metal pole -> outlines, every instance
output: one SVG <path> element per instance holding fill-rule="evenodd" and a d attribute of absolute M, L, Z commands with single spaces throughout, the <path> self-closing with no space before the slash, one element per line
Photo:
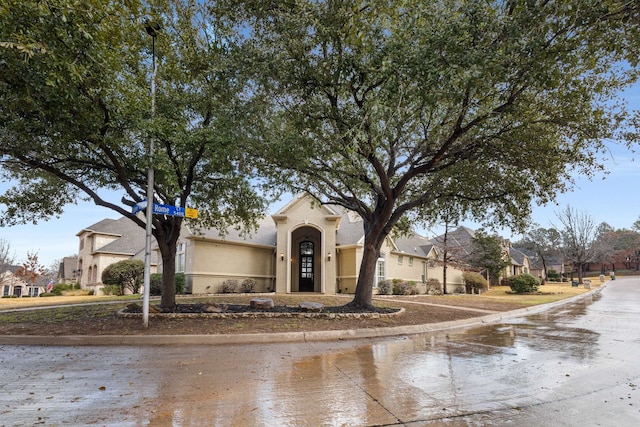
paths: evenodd
<path fill-rule="evenodd" d="M 149 136 L 148 157 L 149 162 L 147 184 L 146 228 L 145 259 L 144 271 L 143 318 L 144 327 L 148 328 L 149 316 L 150 282 L 151 249 L 152 241 L 152 229 L 153 207 L 154 193 L 153 189 L 154 185 L 154 170 L 153 166 L 154 148 L 154 141 L 153 136 Z M 154 28 L 148 24 L 146 30 L 152 38 L 152 67 L 151 90 L 151 117 L 155 117 L 155 80 L 157 71 L 155 57 L 155 39 L 157 34 Z"/>

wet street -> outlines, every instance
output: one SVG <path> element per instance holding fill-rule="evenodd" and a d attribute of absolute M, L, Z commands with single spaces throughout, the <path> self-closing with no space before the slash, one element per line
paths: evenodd
<path fill-rule="evenodd" d="M 366 340 L 259 345 L 126 347 L 76 347 L 0 346 L 0 426 L 82 426 L 86 425 L 131 426 L 467 426 L 640 426 L 640 277 L 612 280 L 601 293 L 583 301 L 538 314 L 475 328 L 408 337 Z"/>

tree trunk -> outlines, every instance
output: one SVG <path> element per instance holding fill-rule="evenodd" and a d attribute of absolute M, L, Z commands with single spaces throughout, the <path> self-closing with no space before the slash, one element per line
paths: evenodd
<path fill-rule="evenodd" d="M 369 224 L 365 223 L 365 240 L 363 252 L 363 256 L 357 282 L 354 298 L 347 306 L 362 308 L 373 308 L 372 300 L 373 289 L 376 273 L 377 262 L 380 255 L 380 249 L 386 235 L 381 226 Z"/>
<path fill-rule="evenodd" d="M 182 217 L 168 217 L 154 221 L 154 234 L 156 238 L 162 261 L 162 290 L 160 307 L 164 309 L 173 309 L 176 304 L 176 297 L 175 276 L 176 270 L 175 261 L 177 249 L 177 242 L 179 238 L 182 221 Z"/>

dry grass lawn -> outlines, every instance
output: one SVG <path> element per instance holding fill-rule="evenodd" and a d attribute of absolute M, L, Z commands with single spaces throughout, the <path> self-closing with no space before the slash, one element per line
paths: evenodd
<path fill-rule="evenodd" d="M 401 307 L 405 309 L 404 314 L 373 319 L 255 318 L 175 318 L 171 319 L 150 318 L 149 328 L 143 328 L 142 320 L 118 317 L 116 313 L 134 300 L 140 301 L 139 296 L 120 297 L 72 296 L 37 298 L 0 298 L 0 333 L 7 335 L 98 335 L 209 334 L 258 333 L 373 328 L 432 323 L 482 316 L 484 312 L 465 310 L 464 308 L 497 312 L 502 312 L 555 301 L 589 291 L 582 286 L 577 288 L 565 283 L 541 285 L 538 294 L 526 295 L 511 294 L 508 287 L 497 287 L 481 295 L 405 296 L 394 296 L 375 298 L 374 305 L 382 307 Z M 312 294 L 300 295 L 269 295 L 276 305 L 296 305 L 304 301 L 320 302 L 326 306 L 341 306 L 352 300 L 350 295 L 326 296 Z M 256 295 L 226 295 L 180 297 L 178 302 L 208 302 L 238 304 L 245 304 Z M 601 284 L 592 280 L 592 289 Z"/>

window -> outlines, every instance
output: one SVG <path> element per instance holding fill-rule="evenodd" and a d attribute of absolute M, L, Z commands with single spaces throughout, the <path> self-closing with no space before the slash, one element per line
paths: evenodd
<path fill-rule="evenodd" d="M 404 256 L 400 255 L 398 257 L 398 264 L 401 265 L 403 264 L 403 257 Z"/>
<path fill-rule="evenodd" d="M 10 291 L 10 286 L 6 285 L 4 285 L 3 288 L 3 296 L 8 296 Z"/>
<path fill-rule="evenodd" d="M 382 282 L 385 280 L 385 260 L 384 256 L 382 256 L 377 260 L 375 284 L 376 287 Z"/>
<path fill-rule="evenodd" d="M 413 266 L 414 258 L 415 257 L 409 257 L 408 262 L 409 266 Z"/>
<path fill-rule="evenodd" d="M 81 238 L 80 241 L 79 249 L 81 252 L 84 248 L 84 238 Z"/>
<path fill-rule="evenodd" d="M 186 256 L 186 245 L 184 242 L 180 242 L 177 246 L 176 259 L 176 272 L 181 273 L 181 272 L 185 272 Z"/>

